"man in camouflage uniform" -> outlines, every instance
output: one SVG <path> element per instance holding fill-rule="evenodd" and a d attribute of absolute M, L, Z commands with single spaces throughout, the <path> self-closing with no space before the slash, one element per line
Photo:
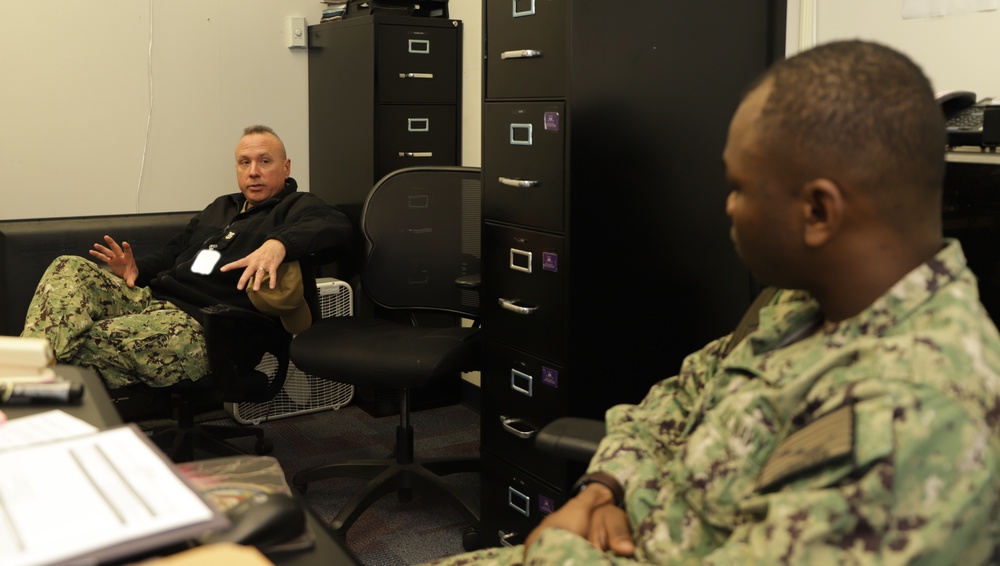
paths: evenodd
<path fill-rule="evenodd" d="M 200 307 L 222 303 L 255 310 L 245 289 L 253 276 L 252 290 L 259 290 L 266 273 L 272 289 L 276 286 L 279 265 L 315 254 L 326 254 L 349 247 L 352 229 L 345 215 L 310 193 L 298 192 L 283 143 L 270 127 L 254 125 L 245 129 L 236 149 L 236 172 L 240 192 L 220 197 L 192 219 L 184 231 L 173 238 L 163 249 L 136 259 L 129 244 L 105 236 L 105 244 L 96 244 L 90 254 L 107 265 L 107 271 L 82 257 L 59 256 L 45 272 L 30 303 L 22 336 L 48 338 L 58 362 L 95 369 L 109 387 L 116 388 L 139 382 L 152 386 L 167 386 L 183 379 L 197 380 L 208 371 Z"/>
<path fill-rule="evenodd" d="M 760 326 L 726 355 L 731 337 L 725 337 L 686 358 L 679 374 L 655 385 L 639 406 L 615 406 L 607 412 L 607 432 L 576 496 L 542 521 L 523 546 L 482 551 L 449 559 L 451 564 L 595 564 L 639 562 L 665 564 L 982 564 L 1000 561 L 1000 336 L 978 300 L 977 285 L 958 242 L 941 237 L 944 123 L 923 72 L 902 55 L 876 44 L 853 41 L 827 44 L 777 64 L 746 94 L 731 123 L 723 158 L 732 188 L 727 204 L 735 247 L 758 280 L 783 289 L 759 313 Z"/>

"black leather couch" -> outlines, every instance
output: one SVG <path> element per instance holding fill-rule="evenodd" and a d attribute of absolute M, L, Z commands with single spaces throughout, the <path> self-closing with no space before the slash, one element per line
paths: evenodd
<path fill-rule="evenodd" d="M 15 220 L 0 220 L 0 316 L 0 335 L 17 335 L 21 332 L 28 305 L 41 276 L 52 260 L 61 255 L 77 255 L 91 259 L 88 252 L 97 241 L 103 243 L 103 235 L 110 235 L 118 241 L 129 241 L 138 256 L 145 250 L 157 249 L 168 241 L 171 237 L 184 229 L 195 212 L 170 212 L 166 213 Z"/>

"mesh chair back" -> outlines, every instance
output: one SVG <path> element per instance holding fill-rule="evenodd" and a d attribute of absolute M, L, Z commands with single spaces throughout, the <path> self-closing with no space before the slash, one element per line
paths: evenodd
<path fill-rule="evenodd" d="M 479 168 L 441 166 L 401 169 L 388 174 L 379 181 L 368 195 L 361 217 L 361 228 L 366 239 L 367 257 L 361 275 L 361 287 L 373 302 L 385 308 L 445 311 L 471 318 L 478 317 L 479 300 L 478 291 L 461 288 L 455 284 L 456 279 L 480 273 L 481 181 Z"/>

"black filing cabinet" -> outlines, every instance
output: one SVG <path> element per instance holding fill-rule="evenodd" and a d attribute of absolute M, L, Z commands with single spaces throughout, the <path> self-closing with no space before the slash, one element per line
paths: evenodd
<path fill-rule="evenodd" d="M 310 190 L 332 204 L 338 205 L 355 221 L 359 220 L 361 208 L 369 191 L 382 176 L 397 169 L 423 165 L 458 165 L 460 161 L 461 39 L 461 21 L 441 18 L 385 16 L 375 14 L 309 26 L 309 124 Z"/>
<path fill-rule="evenodd" d="M 483 217 L 482 313 L 487 355 L 482 377 L 482 534 L 487 545 L 518 544 L 540 519 L 563 503 L 581 468 L 535 450 L 532 439 L 538 428 L 560 416 L 602 417 L 608 406 L 624 402 L 638 402 L 655 381 L 675 374 L 684 355 L 732 329 L 754 294 L 754 284 L 732 249 L 724 208 L 727 191 L 720 159 L 728 123 L 744 88 L 783 47 L 784 3 L 735 0 L 711 3 L 646 0 L 615 4 L 568 0 L 484 0 Z"/>

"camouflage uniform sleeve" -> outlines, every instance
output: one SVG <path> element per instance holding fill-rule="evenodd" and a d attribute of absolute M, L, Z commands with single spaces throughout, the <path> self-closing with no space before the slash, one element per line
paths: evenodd
<path fill-rule="evenodd" d="M 588 472 L 602 471 L 615 476 L 626 491 L 626 500 L 630 500 L 630 479 L 656 476 L 660 458 L 669 458 L 674 451 L 688 423 L 688 418 L 697 402 L 705 380 L 714 373 L 719 363 L 719 354 L 731 336 L 726 336 L 711 343 L 701 350 L 685 358 L 679 374 L 655 384 L 639 405 L 620 405 L 610 408 L 606 414 L 607 433 L 590 464 Z"/>
<path fill-rule="evenodd" d="M 997 488 L 1000 442 L 984 423 L 952 400 L 932 393 L 913 396 L 909 402 L 883 400 L 857 404 L 855 453 L 845 462 L 827 465 L 799 476 L 769 493 L 758 494 L 741 504 L 748 522 L 736 527 L 729 538 L 705 559 L 704 564 L 886 564 L 983 564 L 995 561 L 1000 492 Z"/>

